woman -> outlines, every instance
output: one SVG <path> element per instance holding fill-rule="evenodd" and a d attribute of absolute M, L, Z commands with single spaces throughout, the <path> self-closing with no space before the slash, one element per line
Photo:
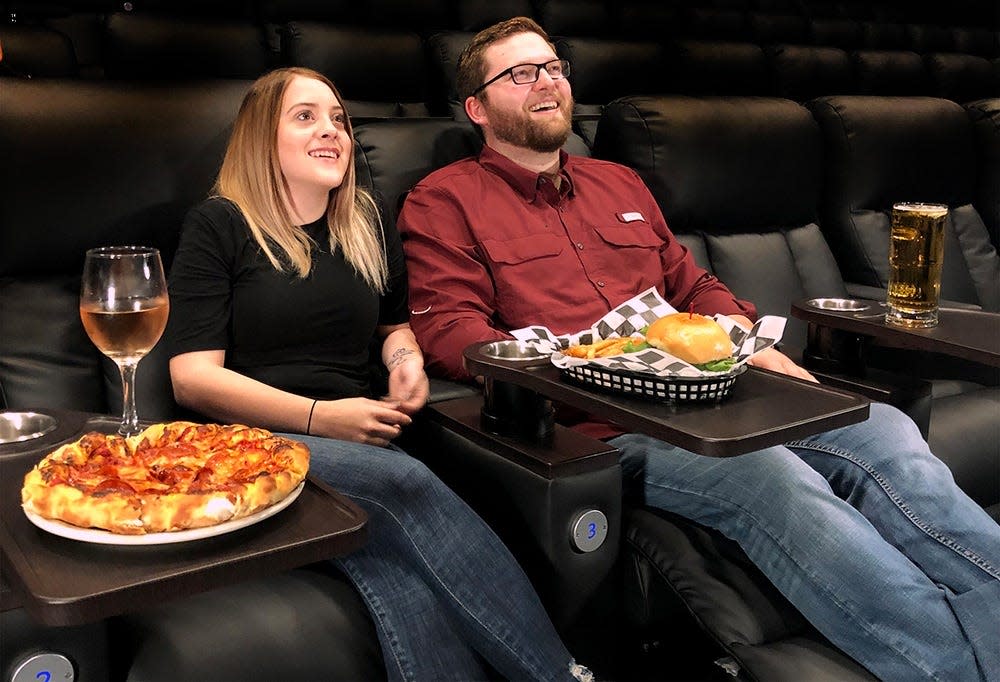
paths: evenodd
<path fill-rule="evenodd" d="M 212 197 L 189 212 L 171 271 L 170 370 L 177 402 L 219 421 L 247 423 L 296 434 L 312 451 L 311 470 L 359 504 L 369 514 L 369 540 L 364 548 L 336 562 L 360 591 L 376 624 L 390 680 L 483 679 L 486 675 L 476 653 L 509 679 L 582 679 L 590 673 L 572 661 L 518 565 L 489 528 L 424 466 L 390 444 L 426 400 L 429 391 L 422 355 L 408 324 L 406 273 L 398 234 L 381 226 L 372 197 L 355 187 L 351 125 L 342 101 L 331 81 L 311 69 L 289 68 L 268 73 L 252 86 L 240 108 Z M 371 399 L 368 379 L 369 347 L 377 336 L 388 375 L 388 399 Z"/>

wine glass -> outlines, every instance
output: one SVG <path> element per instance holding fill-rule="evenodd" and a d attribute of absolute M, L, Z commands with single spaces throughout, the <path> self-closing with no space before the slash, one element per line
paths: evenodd
<path fill-rule="evenodd" d="M 123 411 L 119 434 L 129 436 L 139 432 L 134 390 L 136 365 L 155 345 L 163 333 L 168 318 L 169 302 L 166 283 L 159 251 L 154 248 L 134 246 L 114 246 L 88 250 L 85 257 L 80 300 L 80 316 L 87 334 L 100 351 L 116 363 L 120 371 L 123 391 Z"/>

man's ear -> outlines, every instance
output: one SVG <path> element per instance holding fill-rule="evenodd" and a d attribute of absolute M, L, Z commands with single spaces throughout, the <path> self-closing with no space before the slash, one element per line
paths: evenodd
<path fill-rule="evenodd" d="M 477 125 L 481 126 L 488 121 L 484 105 L 480 99 L 474 96 L 470 96 L 465 100 L 464 105 L 465 111 L 470 121 Z"/>

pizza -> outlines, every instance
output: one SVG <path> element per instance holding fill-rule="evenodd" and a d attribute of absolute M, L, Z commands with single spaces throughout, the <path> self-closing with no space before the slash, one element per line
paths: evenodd
<path fill-rule="evenodd" d="M 97 528 L 119 534 L 136 535 L 206 527 L 247 516 L 285 499 L 305 478 L 309 464 L 309 450 L 303 443 L 276 435 L 264 429 L 238 425 L 196 424 L 189 421 L 153 425 L 132 438 L 91 432 L 45 456 L 25 477 L 22 492 L 23 509 L 42 517 L 86 528 Z"/>

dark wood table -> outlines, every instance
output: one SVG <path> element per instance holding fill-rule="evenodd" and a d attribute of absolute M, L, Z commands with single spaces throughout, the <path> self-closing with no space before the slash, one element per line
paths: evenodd
<path fill-rule="evenodd" d="M 811 346 L 814 339 L 830 343 L 830 337 L 823 333 L 824 329 L 837 330 L 856 336 L 854 341 L 861 344 L 870 339 L 882 345 L 897 348 L 933 352 L 995 367 L 1000 367 L 1000 314 L 964 309 L 940 308 L 938 326 L 927 328 L 909 328 L 885 323 L 885 303 L 872 300 L 858 300 L 865 308 L 857 311 L 820 308 L 810 303 L 811 299 L 792 303 L 791 315 L 809 323 Z M 819 355 L 829 354 L 832 349 L 819 347 L 809 349 Z M 845 346 L 843 339 L 836 345 Z"/>
<path fill-rule="evenodd" d="M 301 494 L 287 508 L 256 524 L 222 535 L 188 542 L 145 546 L 125 546 L 92 544 L 53 535 L 32 525 L 20 507 L 20 489 L 24 474 L 49 451 L 89 430 L 113 432 L 119 423 L 115 418 L 58 410 L 36 410 L 56 416 L 60 423 L 54 431 L 33 441 L 0 445 L 0 557 L 3 579 L 12 589 L 3 593 L 3 609 L 23 606 L 38 622 L 59 626 L 80 624 L 135 610 L 167 600 L 286 570 L 347 553 L 364 544 L 367 516 L 359 507 L 317 479 L 309 478 Z"/>
<path fill-rule="evenodd" d="M 734 456 L 868 419 L 870 401 L 858 395 L 752 367 L 737 379 L 730 395 L 719 403 L 670 403 L 649 401 L 620 394 L 603 393 L 563 381 L 559 370 L 548 359 L 526 362 L 495 358 L 480 352 L 488 343 L 470 345 L 464 352 L 465 364 L 470 373 L 521 387 L 551 400 L 566 404 L 630 430 L 646 433 L 696 453 L 716 457 Z"/>

